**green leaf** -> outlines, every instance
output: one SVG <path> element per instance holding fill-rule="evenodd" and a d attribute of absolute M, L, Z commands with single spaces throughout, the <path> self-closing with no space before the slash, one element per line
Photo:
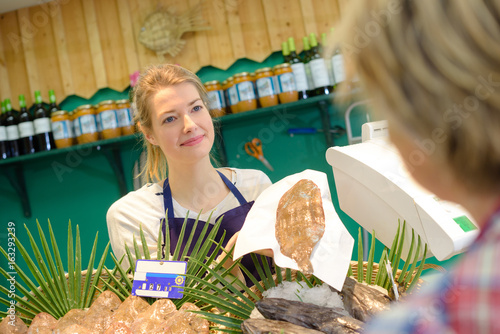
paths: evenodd
<path fill-rule="evenodd" d="M 216 289 L 211 290 L 219 294 L 215 294 L 212 292 L 207 292 L 194 288 L 185 288 L 185 291 L 188 291 L 195 295 L 214 306 L 220 309 L 242 318 L 249 318 L 249 308 L 245 308 L 237 305 L 237 298 L 234 298 L 232 294 L 227 293 L 223 290 L 216 286 L 212 286 Z"/>
<path fill-rule="evenodd" d="M 392 260 L 393 273 L 393 277 L 396 278 L 397 268 L 398 270 L 400 259 L 401 261 L 401 256 L 404 244 L 406 228 L 406 221 L 404 221 L 402 230 L 398 245 L 396 254 Z"/>
<path fill-rule="evenodd" d="M 75 290 L 74 294 L 75 298 L 75 305 L 77 308 L 80 303 L 81 295 L 82 268 L 81 263 L 82 263 L 81 252 L 81 247 L 79 227 L 80 226 L 76 225 L 75 248 L 75 284 L 74 286 Z"/>
<path fill-rule="evenodd" d="M 144 257 L 144 259 L 151 259 L 148 245 L 146 241 L 142 227 L 142 224 L 140 224 L 140 234 L 143 251 Z"/>
<path fill-rule="evenodd" d="M 372 233 L 371 239 L 371 243 L 368 257 L 367 266 L 366 280 L 365 281 L 369 284 L 373 284 L 372 280 L 373 268 L 375 249 L 375 245 L 376 241 L 375 234 L 375 230 L 373 230 Z"/>
<path fill-rule="evenodd" d="M 385 270 L 383 270 L 383 265 L 384 267 L 387 256 L 387 247 L 385 247 L 382 253 L 381 257 L 379 261 L 379 267 L 375 280 L 375 284 L 379 286 L 382 286 L 383 282 L 384 284 L 383 279 L 385 282 L 385 278 L 384 274 Z"/>
<path fill-rule="evenodd" d="M 57 300 L 56 295 L 55 289 L 54 282 L 45 263 L 43 259 L 40 251 L 31 233 L 28 228 L 24 224 L 30 243 L 31 247 L 35 257 L 38 268 L 40 268 L 41 272 L 36 269 L 37 274 L 34 275 L 39 285 L 42 289 L 47 298 L 53 301 L 53 307 L 57 310 L 57 314 L 63 315 L 63 311 L 61 301 Z"/>
<path fill-rule="evenodd" d="M 277 278 L 277 283 L 279 284 L 283 282 L 282 269 L 283 268 L 281 268 L 275 263 L 274 262 L 275 267 L 275 271 Z"/>
<path fill-rule="evenodd" d="M 108 242 L 102 255 L 97 268 L 93 277 L 92 283 L 88 292 L 85 288 L 84 293 L 82 298 L 87 301 L 84 305 L 85 308 L 90 307 L 93 298 L 96 292 L 97 287 L 100 280 L 100 278 L 109 249 L 110 245 L 110 242 Z M 95 258 L 95 254 L 91 257 Z M 92 259 L 92 267 L 94 261 Z M 88 276 L 88 268 L 87 270 L 87 278 Z M 97 240 L 97 233 L 96 235 L 96 242 Z M 89 268 L 90 266 L 90 260 L 89 262 Z"/>
<path fill-rule="evenodd" d="M 349 264 L 347 276 L 349 277 L 353 276 L 353 272 L 350 262 Z"/>
<path fill-rule="evenodd" d="M 86 305 L 86 298 L 90 288 L 90 283 L 92 279 L 93 269 L 93 262 L 94 262 L 97 243 L 98 237 L 97 232 L 95 237 L 87 269 L 83 286 L 81 291 L 80 292 L 80 296 L 78 306 L 79 310 L 80 309 L 84 308 L 84 305 Z M 90 301 L 89 299 L 89 303 L 90 305 Z"/>
<path fill-rule="evenodd" d="M 62 266 L 57 269 L 56 267 L 46 239 L 38 220 L 36 220 L 38 230 L 44 252 L 45 257 L 47 260 L 50 271 L 50 276 L 53 277 L 54 287 L 54 292 L 57 297 L 58 302 L 62 304 L 62 309 L 68 309 L 69 305 L 67 299 L 66 291 L 64 287 L 67 281 L 64 275 L 64 269 Z M 50 221 L 48 222 L 50 234 L 51 228 Z M 62 273 L 62 275 L 59 274 Z"/>
<path fill-rule="evenodd" d="M 17 264 L 13 262 L 13 265 L 17 273 L 17 274 L 21 276 L 21 272 L 26 280 L 25 282 L 28 288 L 33 290 L 35 295 L 48 311 L 46 312 L 56 316 L 59 314 L 57 309 L 50 301 L 46 295 L 42 293 L 38 290 L 36 285 L 29 279 L 27 275 L 22 272 Z M 16 246 L 16 250 L 20 252 L 28 268 L 37 282 L 38 286 L 43 286 L 43 280 L 42 276 L 40 272 L 22 244 L 17 237 L 14 236 Z M 0 250 L 8 260 L 8 255 L 3 248 L 0 247 Z"/>
<path fill-rule="evenodd" d="M 69 293 L 67 281 L 68 281 L 65 275 L 64 267 L 62 261 L 59 250 L 53 230 L 49 219 L 48 221 L 48 226 L 50 237 L 52 250 L 54 255 L 54 258 L 56 263 L 59 276 L 59 280 L 62 284 L 62 293 L 65 303 L 66 309 L 70 309 L 71 306 L 68 300 L 69 296 Z"/>
<path fill-rule="evenodd" d="M 143 259 L 143 256 L 140 251 L 138 244 L 136 240 L 135 235 L 133 235 L 133 244 L 135 255 L 135 259 Z"/>
<path fill-rule="evenodd" d="M 179 239 L 177 240 L 181 241 L 181 242 L 178 242 L 175 248 L 173 256 L 173 260 L 177 261 L 179 260 L 179 256 L 182 245 L 182 239 L 183 241 L 186 228 L 188 218 L 189 214 L 189 211 L 187 211 L 186 216 L 184 219 L 181 229 L 179 237 Z"/>
<path fill-rule="evenodd" d="M 363 272 L 363 245 L 362 230 L 360 227 L 358 230 L 358 257 L 357 276 L 357 280 L 358 282 L 362 282 L 364 281 Z"/>
<path fill-rule="evenodd" d="M 133 283 L 128 277 L 125 271 L 117 260 L 114 254 L 112 252 L 111 254 L 112 260 L 114 261 L 115 265 L 115 269 L 119 271 L 120 277 L 120 282 L 123 283 L 129 292 L 129 296 L 132 289 Z M 127 249 L 130 253 L 130 249 L 129 251 L 127 246 Z M 109 277 L 115 277 L 113 276 L 115 275 L 111 276 Z"/>
<path fill-rule="evenodd" d="M 417 273 L 413 279 L 409 287 L 408 288 L 408 292 L 412 292 L 411 291 L 418 282 L 420 276 L 424 267 L 425 263 L 426 256 L 427 252 L 427 244 L 425 244 L 423 257 L 419 267 Z"/>
<path fill-rule="evenodd" d="M 69 302 L 70 308 L 76 307 L 75 286 L 75 276 L 74 259 L 73 248 L 74 250 L 73 243 L 73 236 L 72 232 L 71 219 L 68 225 L 68 236 L 67 249 L 68 269 L 68 273 L 69 295 Z"/>
<path fill-rule="evenodd" d="M 162 245 L 163 235 L 162 230 L 162 226 L 160 223 L 159 228 L 159 230 L 157 240 L 157 259 L 162 260 L 160 259 L 165 259 L 165 257 L 166 256 L 162 255 Z"/>
<path fill-rule="evenodd" d="M 183 251 L 180 257 L 181 259 L 185 259 L 187 255 L 189 249 L 191 245 L 192 240 L 193 240 L 196 229 L 198 224 L 200 215 L 201 215 L 202 211 L 200 211 L 195 221 L 191 230 L 191 232 L 188 239 L 186 243 L 186 247 L 184 247 Z M 181 240 L 183 239 L 178 239 Z"/>
<path fill-rule="evenodd" d="M 411 279 L 412 279 L 413 273 L 416 267 L 416 265 L 420 256 L 421 243 L 421 239 L 419 234 L 417 244 L 417 249 L 413 260 L 404 280 L 404 287 L 407 287 Z"/>
<path fill-rule="evenodd" d="M 413 229 L 412 230 L 412 235 L 410 247 L 406 259 L 405 263 L 397 280 L 399 284 L 403 283 L 404 277 L 407 270 L 411 261 L 411 257 L 413 252 L 415 241 L 415 233 Z"/>

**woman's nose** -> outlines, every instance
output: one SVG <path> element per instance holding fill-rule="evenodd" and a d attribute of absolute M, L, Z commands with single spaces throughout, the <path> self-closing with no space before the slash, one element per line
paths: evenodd
<path fill-rule="evenodd" d="M 184 118 L 184 131 L 187 132 L 191 131 L 197 127 L 196 123 L 193 120 L 189 115 L 185 115 Z"/>

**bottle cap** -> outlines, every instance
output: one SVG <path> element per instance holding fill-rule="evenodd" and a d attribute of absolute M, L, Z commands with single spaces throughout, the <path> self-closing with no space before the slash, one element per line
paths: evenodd
<path fill-rule="evenodd" d="M 311 50 L 310 49 L 309 41 L 307 36 L 306 36 L 304 37 L 303 38 L 303 47 L 305 51 Z"/>
<path fill-rule="evenodd" d="M 56 101 L 54 90 L 49 90 L 49 99 L 50 103 L 55 103 Z"/>
<path fill-rule="evenodd" d="M 288 56 L 290 53 L 289 47 L 287 42 L 283 42 L 282 45 L 282 53 L 284 56 Z"/>
<path fill-rule="evenodd" d="M 37 104 L 41 104 L 42 102 L 41 94 L 39 90 L 35 91 L 35 101 Z"/>
<path fill-rule="evenodd" d="M 293 37 L 289 37 L 288 40 L 289 50 L 290 52 L 294 52 L 296 51 L 294 39 Z"/>
<path fill-rule="evenodd" d="M 317 42 L 316 35 L 313 33 L 311 33 L 309 37 L 310 39 L 310 46 L 312 47 L 316 47 L 318 45 Z"/>
<path fill-rule="evenodd" d="M 20 94 L 19 97 L 19 104 L 20 108 L 22 108 L 26 107 L 26 105 L 25 98 L 23 94 Z"/>

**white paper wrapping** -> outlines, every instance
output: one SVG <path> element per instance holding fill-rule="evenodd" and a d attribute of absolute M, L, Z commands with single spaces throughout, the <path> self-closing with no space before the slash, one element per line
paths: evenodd
<path fill-rule="evenodd" d="M 285 192 L 302 179 L 308 179 L 314 182 L 320 188 L 325 216 L 325 231 L 323 236 L 316 245 L 311 255 L 311 261 L 314 270 L 313 274 L 337 290 L 341 290 L 345 280 L 351 258 L 354 241 L 335 211 L 331 198 L 327 177 L 325 173 L 312 170 L 305 171 L 285 177 L 268 188 L 258 197 L 248 214 L 239 235 L 235 246 L 234 257 L 236 259 L 246 254 L 262 249 L 272 249 L 274 253 L 274 259 L 277 265 L 284 268 L 299 269 L 295 261 L 280 252 L 280 247 L 275 236 L 276 213 L 279 201 Z"/>

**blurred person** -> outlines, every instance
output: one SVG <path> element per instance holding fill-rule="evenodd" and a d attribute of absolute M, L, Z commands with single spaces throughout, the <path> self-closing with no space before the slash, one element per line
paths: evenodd
<path fill-rule="evenodd" d="M 423 186 L 442 199 L 458 203 L 470 212 L 480 229 L 479 236 L 450 271 L 401 303 L 394 303 L 389 311 L 374 317 L 366 326 L 366 333 L 500 333 L 500 266 L 494 265 L 500 257 L 500 0 L 354 0 L 336 30 L 332 42 L 341 47 L 345 57 L 348 82 L 357 76 L 363 92 L 372 100 L 375 111 L 388 120 L 390 137 L 397 148 L 413 178 Z"/>

